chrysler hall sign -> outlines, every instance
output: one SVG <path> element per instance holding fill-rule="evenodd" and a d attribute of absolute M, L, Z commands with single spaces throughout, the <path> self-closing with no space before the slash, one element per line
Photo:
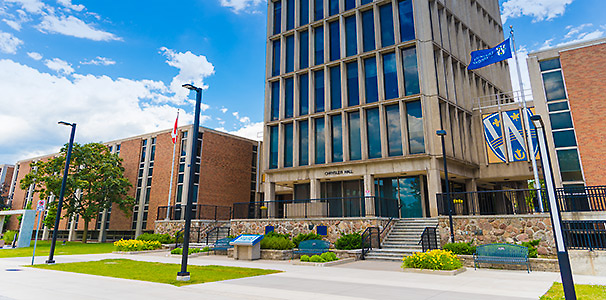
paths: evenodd
<path fill-rule="evenodd" d="M 324 173 L 326 177 L 327 176 L 343 175 L 346 174 L 353 174 L 353 170 L 349 169 L 350 170 L 341 170 L 331 171 L 327 171 Z"/>

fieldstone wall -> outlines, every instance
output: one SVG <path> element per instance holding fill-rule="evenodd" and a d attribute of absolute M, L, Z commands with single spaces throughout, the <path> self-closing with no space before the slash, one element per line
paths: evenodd
<path fill-rule="evenodd" d="M 195 243 L 200 241 L 207 236 L 205 232 L 217 226 L 229 226 L 229 221 L 200 220 L 191 220 L 190 237 L 190 241 Z M 174 236 L 176 232 L 183 229 L 185 224 L 185 220 L 161 220 L 159 221 L 155 221 L 154 233 L 161 234 L 169 234 L 170 236 Z"/>
<path fill-rule="evenodd" d="M 542 214 L 524 215 L 506 215 L 484 216 L 453 216 L 453 222 L 455 238 L 455 242 L 472 242 L 476 245 L 495 243 L 508 243 L 517 244 L 537 239 L 541 241 L 537 249 L 539 255 L 555 255 L 556 251 L 551 222 L 549 214 L 543 213 Z M 440 239 L 442 246 L 448 242 L 450 238 L 450 233 L 449 218 L 442 215 L 439 219 L 439 229 Z"/>

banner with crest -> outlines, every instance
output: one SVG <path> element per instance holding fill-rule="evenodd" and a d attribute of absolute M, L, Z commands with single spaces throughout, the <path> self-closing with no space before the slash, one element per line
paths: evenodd
<path fill-rule="evenodd" d="M 502 112 L 498 112 L 482 115 L 482 119 L 484 130 L 485 143 L 487 152 L 487 158 L 489 163 L 501 163 L 523 161 L 528 160 L 527 133 L 524 123 L 522 109 L 516 109 Z M 536 130 L 531 123 L 531 132 L 534 154 L 538 159 L 538 145 L 536 137 Z M 534 108 L 530 108 L 525 111 L 529 119 L 534 113 Z"/>

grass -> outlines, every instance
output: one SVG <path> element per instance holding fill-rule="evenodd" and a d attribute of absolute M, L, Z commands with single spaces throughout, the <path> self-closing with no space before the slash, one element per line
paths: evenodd
<path fill-rule="evenodd" d="M 169 284 L 178 286 L 233 279 L 277 273 L 281 271 L 263 269 L 234 267 L 229 267 L 212 265 L 208 266 L 199 266 L 191 265 L 187 267 L 191 277 L 190 281 L 184 282 L 176 280 L 176 275 L 180 268 L 180 264 L 172 264 L 152 262 L 135 261 L 126 259 L 104 259 L 106 260 L 83 262 L 58 264 L 54 265 L 34 265 L 35 268 L 54 270 L 111 277 L 146 281 Z"/>
<path fill-rule="evenodd" d="M 585 299 L 590 300 L 606 300 L 606 286 L 596 285 L 591 285 L 575 284 L 575 288 L 577 299 L 581 300 Z M 547 293 L 540 298 L 540 300 L 565 300 L 564 295 L 563 288 L 561 283 L 554 283 Z"/>
<path fill-rule="evenodd" d="M 57 241 L 55 251 L 55 255 L 91 254 L 106 253 L 111 253 L 115 249 L 113 243 L 90 243 L 84 244 L 80 242 L 67 242 L 66 245 L 62 245 L 62 241 Z M 0 258 L 15 257 L 27 257 L 32 255 L 34 242 L 31 242 L 30 247 L 25 248 L 7 249 L 0 249 Z M 50 248 L 50 241 L 38 241 L 36 249 L 36 256 L 48 256 Z"/>

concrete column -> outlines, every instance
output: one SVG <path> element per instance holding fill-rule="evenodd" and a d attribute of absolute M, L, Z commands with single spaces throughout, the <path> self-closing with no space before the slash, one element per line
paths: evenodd
<path fill-rule="evenodd" d="M 374 183 L 374 175 L 370 174 L 365 174 L 364 177 L 364 184 L 363 182 L 364 189 L 363 194 L 364 192 L 364 196 L 366 196 L 370 195 L 371 197 L 369 197 L 365 198 L 365 206 L 366 216 L 370 217 L 376 215 L 375 202 L 373 197 L 372 196 L 375 196 Z"/>
<path fill-rule="evenodd" d="M 75 215 L 73 215 L 69 218 L 71 218 L 71 222 L 70 224 L 68 237 L 68 241 L 74 241 L 76 238 L 76 228 Z"/>
<path fill-rule="evenodd" d="M 275 199 L 275 183 L 273 182 L 266 182 L 265 187 L 265 194 L 264 192 L 265 197 L 265 201 L 274 201 Z M 267 208 L 267 213 L 269 218 L 273 218 L 275 215 L 275 204 L 274 202 L 270 202 L 266 204 Z"/>
<path fill-rule="evenodd" d="M 106 238 L 106 223 L 108 210 L 106 209 L 104 209 L 102 213 L 101 224 L 99 231 L 98 241 L 101 242 L 105 242 Z"/>
<path fill-rule="evenodd" d="M 48 227 L 46 226 L 44 226 L 43 230 L 43 234 L 41 240 L 47 240 L 49 239 L 50 231 Z"/>
<path fill-rule="evenodd" d="M 2 215 L 0 217 L 0 235 L 3 231 L 4 223 L 5 217 L 6 216 Z"/>
<path fill-rule="evenodd" d="M 470 202 L 469 205 L 471 206 L 470 209 L 473 212 L 475 212 L 475 214 L 479 214 L 479 204 L 477 196 L 477 194 L 466 194 L 471 196 L 466 200 Z M 477 190 L 477 181 L 474 177 L 465 181 L 466 191 L 469 192 L 476 192 Z"/>
<path fill-rule="evenodd" d="M 312 178 L 311 180 L 310 178 L 310 199 L 317 199 L 321 198 L 321 183 L 319 179 Z"/>
<path fill-rule="evenodd" d="M 436 165 L 437 165 L 437 159 L 432 157 L 430 167 L 427 171 L 427 188 L 429 203 L 429 213 L 431 217 L 437 217 L 438 215 L 437 197 L 436 196 L 437 193 L 441 193 L 442 189 L 440 172 Z"/>

